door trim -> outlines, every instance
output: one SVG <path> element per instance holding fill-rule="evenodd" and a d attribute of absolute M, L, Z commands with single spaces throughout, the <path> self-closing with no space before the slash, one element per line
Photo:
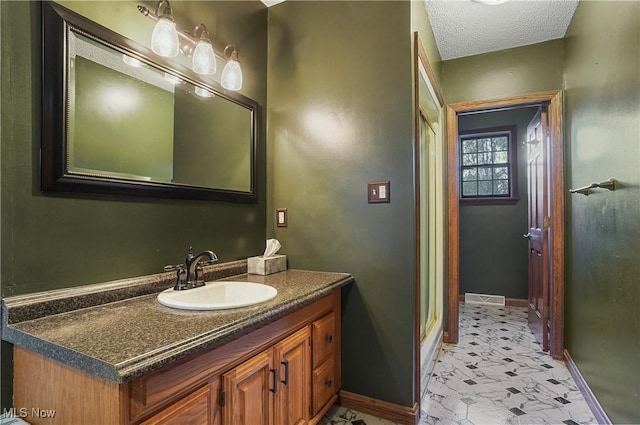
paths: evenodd
<path fill-rule="evenodd" d="M 461 102 L 447 105 L 447 158 L 448 264 L 449 299 L 448 304 L 448 321 L 445 334 L 445 342 L 457 344 L 459 336 L 459 308 L 458 304 L 460 252 L 459 237 L 459 202 L 458 113 L 504 108 L 527 106 L 550 102 L 549 113 L 549 133 L 551 138 L 550 161 L 551 176 L 549 175 L 551 204 L 551 225 L 553 230 L 551 238 L 550 283 L 550 294 L 552 298 L 550 309 L 551 324 L 550 353 L 555 359 L 562 359 L 564 348 L 564 196 L 564 154 L 563 125 L 563 90 L 555 90 L 497 99 Z"/>

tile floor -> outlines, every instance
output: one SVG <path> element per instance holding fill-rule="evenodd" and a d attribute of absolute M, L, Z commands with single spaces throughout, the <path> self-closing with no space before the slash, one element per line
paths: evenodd
<path fill-rule="evenodd" d="M 526 308 L 510 307 L 498 307 L 460 304 L 460 337 L 458 345 L 443 345 L 425 396 L 421 403 L 421 425 L 442 424 L 463 425 L 498 424 L 560 424 L 571 425 L 597 423 L 563 362 L 554 360 L 540 349 L 528 327 Z M 394 425 L 388 421 L 336 406 L 322 420 L 320 425 Z"/>

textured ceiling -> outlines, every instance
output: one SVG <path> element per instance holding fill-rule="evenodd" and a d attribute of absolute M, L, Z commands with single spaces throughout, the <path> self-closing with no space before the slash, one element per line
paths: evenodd
<path fill-rule="evenodd" d="M 452 59 L 527 45 L 565 37 L 565 33 L 577 6 L 579 0 L 512 0 L 499 5 L 488 5 L 470 0 L 424 0 L 440 54 L 443 60 Z"/>

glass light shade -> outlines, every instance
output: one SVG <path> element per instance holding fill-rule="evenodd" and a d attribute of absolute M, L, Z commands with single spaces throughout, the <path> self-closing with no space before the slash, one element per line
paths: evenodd
<path fill-rule="evenodd" d="M 198 74 L 209 75 L 215 74 L 216 70 L 216 58 L 211 43 L 200 39 L 196 45 L 192 58 L 192 68 L 194 72 Z"/>
<path fill-rule="evenodd" d="M 164 77 L 165 80 L 175 85 L 176 84 L 181 84 L 182 82 L 182 80 L 178 77 L 171 74 L 165 72 Z"/>
<path fill-rule="evenodd" d="M 230 59 L 225 66 L 222 73 L 221 78 L 221 85 L 226 89 L 234 91 L 240 90 L 242 86 L 243 80 L 242 73 L 239 62 L 233 59 Z"/>
<path fill-rule="evenodd" d="M 160 18 L 157 22 L 153 31 L 151 41 L 151 47 L 152 51 L 161 56 L 166 57 L 174 57 L 178 55 L 179 47 L 179 41 L 177 32 L 175 22 L 165 18 Z"/>
<path fill-rule="evenodd" d="M 510 0 L 473 0 L 473 1 L 484 4 L 493 6 L 495 5 L 499 5 L 505 3 Z"/>
<path fill-rule="evenodd" d="M 195 93 L 199 96 L 206 98 L 210 98 L 215 96 L 216 95 L 212 92 L 201 87 L 196 87 L 195 89 Z"/>
<path fill-rule="evenodd" d="M 145 66 L 142 62 L 137 59 L 132 57 L 125 54 L 123 54 L 123 62 L 128 65 L 134 67 L 139 68 Z"/>

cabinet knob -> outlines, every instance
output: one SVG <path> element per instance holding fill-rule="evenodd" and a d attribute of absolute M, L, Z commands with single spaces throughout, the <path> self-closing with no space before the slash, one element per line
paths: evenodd
<path fill-rule="evenodd" d="M 325 340 L 328 343 L 332 343 L 333 339 L 332 335 L 326 335 Z"/>
<path fill-rule="evenodd" d="M 327 379 L 325 382 L 326 386 L 330 388 L 331 388 L 333 383 L 331 379 Z"/>

